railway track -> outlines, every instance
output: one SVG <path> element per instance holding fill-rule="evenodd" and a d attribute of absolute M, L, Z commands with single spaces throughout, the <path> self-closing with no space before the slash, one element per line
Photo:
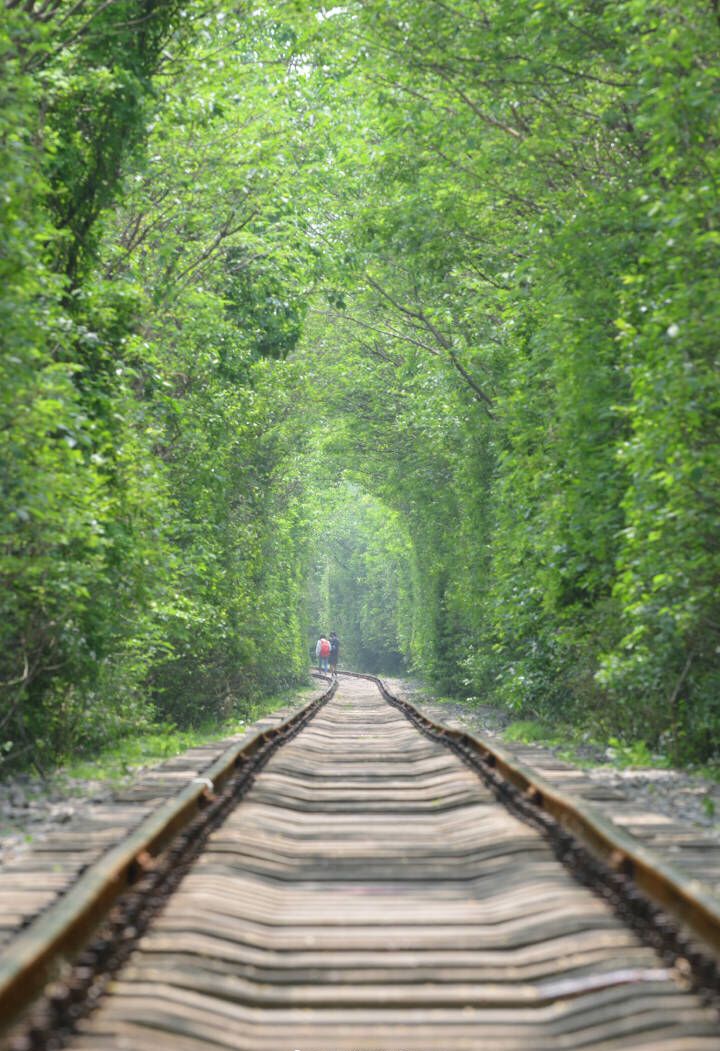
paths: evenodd
<path fill-rule="evenodd" d="M 631 843 L 603 842 L 604 830 L 580 811 L 563 812 L 561 798 L 458 733 L 448 732 L 380 692 L 376 679 L 343 676 L 320 701 L 256 741 L 249 755 L 239 751 L 204 796 L 204 809 L 164 853 L 148 844 L 123 871 L 130 888 L 74 964 L 55 965 L 57 980 L 31 1016 L 6 1036 L 6 1046 L 18 1050 L 65 1047 L 80 1051 L 199 1051 L 206 1047 L 258 1051 L 554 1051 L 584 1048 L 590 1051 L 716 1051 L 720 1046 L 713 924 L 720 924 L 711 904 L 632 851 Z M 662 899 L 697 928 L 692 938 L 640 894 L 638 884 Z M 58 952 L 67 958 L 73 938 L 68 935 Z M 709 943 L 698 949 L 698 931 Z"/>

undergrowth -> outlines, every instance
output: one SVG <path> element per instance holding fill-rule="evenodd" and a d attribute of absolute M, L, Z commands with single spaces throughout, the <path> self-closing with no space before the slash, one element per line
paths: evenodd
<path fill-rule="evenodd" d="M 514 720 L 503 726 L 503 718 L 508 714 L 500 708 L 485 709 L 483 722 L 487 721 L 487 711 L 493 711 L 498 719 L 489 719 L 490 726 L 501 734 L 501 741 L 541 746 L 551 749 L 560 758 L 579 767 L 586 768 L 607 764 L 619 769 L 680 769 L 720 783 L 720 759 L 699 763 L 684 761 L 661 749 L 652 750 L 644 740 L 627 741 L 615 736 L 603 738 L 596 728 L 556 723 L 538 718 Z M 468 715 L 478 715 L 478 697 L 463 698 L 435 695 L 421 684 L 414 687 L 414 699 L 420 703 L 429 702 L 436 704 L 461 706 Z"/>
<path fill-rule="evenodd" d="M 616 737 L 611 737 L 606 741 L 601 740 L 589 731 L 565 726 L 561 732 L 556 725 L 538 720 L 518 720 L 511 723 L 502 733 L 507 741 L 531 744 L 538 744 L 555 750 L 559 756 L 581 766 L 592 766 L 602 762 L 608 762 L 619 768 L 633 767 L 644 768 L 669 768 L 674 765 L 669 756 L 661 752 L 652 752 L 644 741 L 625 742 Z"/>
<path fill-rule="evenodd" d="M 121 781 L 140 768 L 157 764 L 194 747 L 241 733 L 255 721 L 295 700 L 301 700 L 314 689 L 310 686 L 293 688 L 243 705 L 242 714 L 238 713 L 222 721 L 209 720 L 191 729 L 178 729 L 173 723 L 159 723 L 140 733 L 123 738 L 91 757 L 70 760 L 60 766 L 56 772 L 73 779 L 95 781 Z"/>

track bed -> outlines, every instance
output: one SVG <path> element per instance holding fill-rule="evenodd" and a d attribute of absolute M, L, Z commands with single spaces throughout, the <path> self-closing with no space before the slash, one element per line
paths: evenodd
<path fill-rule="evenodd" d="M 82 1021 L 67 1046 L 79 1051 L 195 1051 L 224 1048 L 252 1051 L 553 1051 L 560 1049 L 683 1051 L 718 1051 L 720 1034 L 716 1013 L 680 987 L 652 949 L 643 946 L 599 896 L 578 884 L 557 861 L 542 836 L 499 805 L 475 774 L 445 747 L 426 738 L 367 681 L 342 678 L 336 694 L 306 728 L 273 755 L 246 796 L 216 832 L 94 1012 Z"/>

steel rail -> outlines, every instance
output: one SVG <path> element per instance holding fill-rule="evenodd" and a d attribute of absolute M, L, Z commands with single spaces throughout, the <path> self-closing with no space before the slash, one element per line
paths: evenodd
<path fill-rule="evenodd" d="M 228 747 L 203 774 L 145 818 L 134 831 L 85 870 L 64 894 L 15 937 L 0 955 L 0 1033 L 12 1025 L 57 971 L 62 962 L 68 960 L 82 948 L 118 901 L 169 848 L 203 811 L 211 812 L 221 792 L 229 787 L 234 776 L 240 769 L 255 773 L 283 741 L 298 732 L 334 694 L 338 680 L 317 676 L 331 683 L 327 691 L 276 726 L 259 730 L 246 739 Z M 242 787 L 246 789 L 249 778 L 245 778 Z"/>
<path fill-rule="evenodd" d="M 271 754 L 298 733 L 335 691 L 336 677 L 327 691 L 284 722 L 230 747 L 202 776 L 144 820 L 139 828 L 88 869 L 64 896 L 12 942 L 0 966 L 0 1030 L 20 1015 L 43 985 L 66 964 L 62 981 L 49 989 L 25 1035 L 16 1047 L 44 1049 L 47 1035 L 73 1029 L 74 1006 L 86 997 L 90 1012 L 99 987 L 95 974 L 106 983 L 123 963 L 152 918 L 156 903 L 170 895 L 193 859 L 203 850 L 210 827 L 219 827 Z M 395 696 L 378 676 L 355 673 L 340 674 L 373 682 L 386 702 L 401 712 L 420 732 L 446 746 L 481 776 L 503 804 L 546 834 L 560 860 L 574 870 L 576 876 L 605 896 L 623 920 L 640 932 L 642 940 L 660 950 L 667 964 L 687 960 L 692 987 L 714 999 L 718 992 L 717 951 L 720 946 L 720 910 L 697 880 L 689 880 L 580 800 L 568 798 L 540 775 L 482 736 L 435 722 L 407 700 Z M 698 941 L 712 949 L 714 956 L 702 954 L 652 902 L 692 930 Z M 73 958 L 74 977 L 67 976 L 67 961 Z M 147 912 L 133 912 L 135 898 Z M 108 917 L 97 936 L 98 923 Z"/>
<path fill-rule="evenodd" d="M 710 949 L 716 960 L 720 959 L 720 905 L 699 880 L 688 877 L 626 833 L 585 802 L 565 795 L 529 766 L 519 761 L 498 745 L 477 734 L 449 727 L 431 719 L 410 702 L 394 696 L 379 677 L 357 673 L 341 673 L 375 682 L 387 702 L 404 713 L 417 728 L 437 739 L 445 741 L 457 754 L 479 767 L 490 778 L 500 778 L 517 793 L 525 807 L 547 816 L 611 871 L 631 881 L 647 898 L 689 929 L 704 946 Z"/>

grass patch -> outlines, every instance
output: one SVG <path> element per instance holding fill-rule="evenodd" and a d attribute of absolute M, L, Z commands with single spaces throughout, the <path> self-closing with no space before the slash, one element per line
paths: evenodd
<path fill-rule="evenodd" d="M 555 729 L 549 724 L 534 720 L 518 720 L 513 722 L 503 731 L 503 735 L 508 741 L 531 744 L 537 743 L 552 747 L 561 746 L 567 743 L 567 736 L 560 736 Z"/>
<path fill-rule="evenodd" d="M 527 744 L 535 744 L 550 748 L 562 759 L 580 767 L 592 767 L 607 764 L 619 769 L 676 769 L 720 784 L 720 760 L 703 763 L 683 763 L 662 752 L 652 751 L 645 741 L 625 742 L 613 736 L 604 741 L 586 729 L 567 727 L 560 733 L 556 725 L 537 720 L 519 720 L 510 724 L 503 732 L 504 740 Z M 709 797 L 702 803 L 709 817 L 715 814 L 715 803 Z"/>
<path fill-rule="evenodd" d="M 607 762 L 617 768 L 644 768 L 667 769 L 673 766 L 671 759 L 664 753 L 652 752 L 644 741 L 625 742 L 613 736 L 606 741 L 601 740 L 586 729 L 566 727 L 560 732 L 558 726 L 539 720 L 519 720 L 510 724 L 502 733 L 507 741 L 529 744 L 537 744 L 553 749 L 559 757 L 580 766 L 593 766 Z"/>
<path fill-rule="evenodd" d="M 137 735 L 127 736 L 110 746 L 105 747 L 92 757 L 73 759 L 62 764 L 56 773 L 73 779 L 95 781 L 121 782 L 139 768 L 155 765 L 184 752 L 190 748 L 242 733 L 249 726 L 266 715 L 296 700 L 303 701 L 316 687 L 301 686 L 246 704 L 241 715 L 233 716 L 221 722 L 208 721 L 194 728 L 181 730 L 171 723 L 155 725 Z"/>

